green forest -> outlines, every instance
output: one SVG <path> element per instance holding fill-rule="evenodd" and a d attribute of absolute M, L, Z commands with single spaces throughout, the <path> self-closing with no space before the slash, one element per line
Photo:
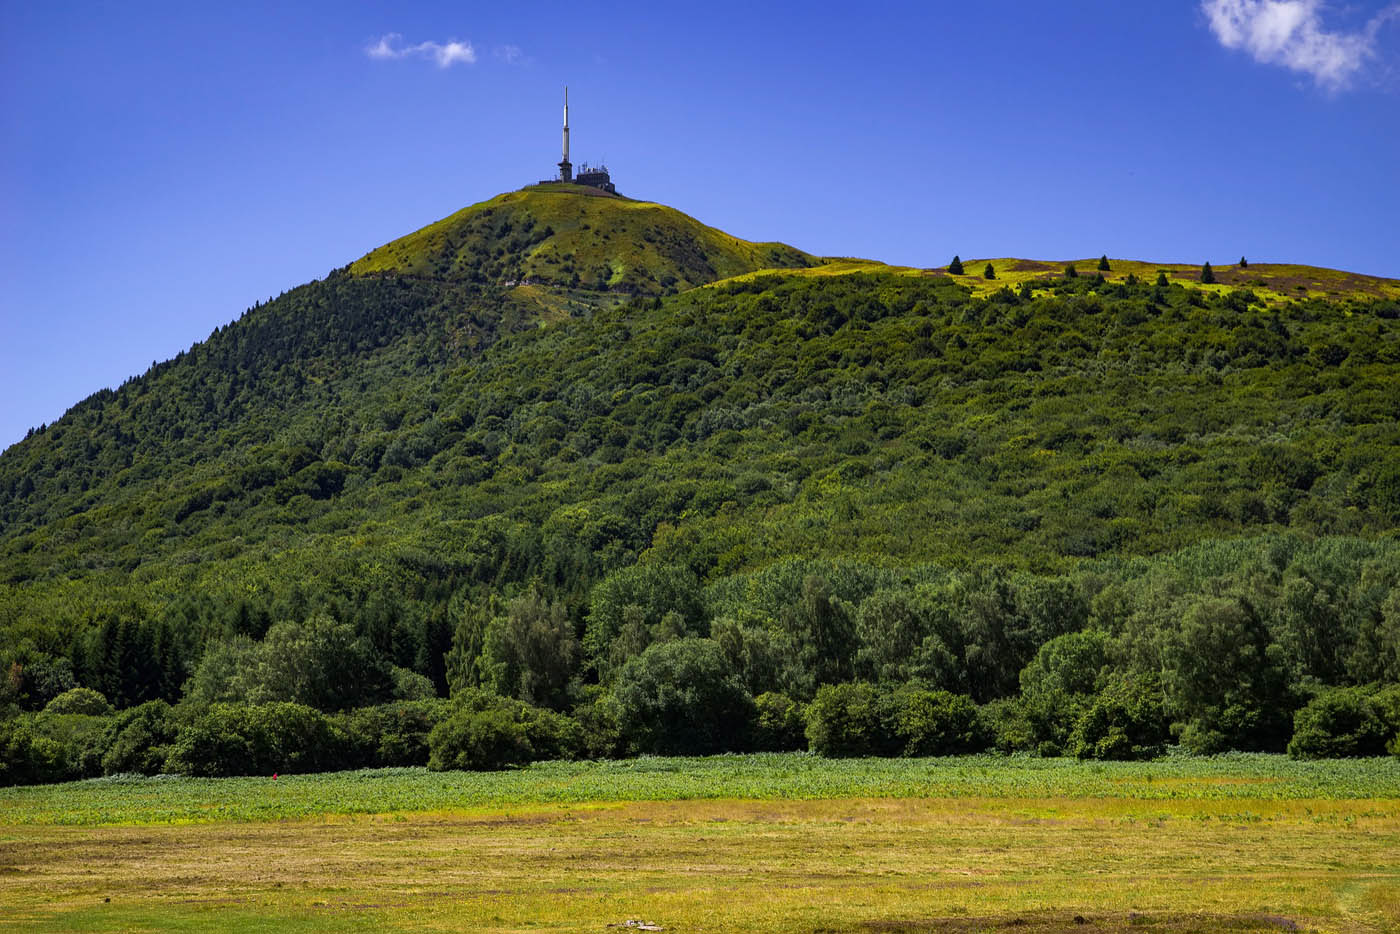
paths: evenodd
<path fill-rule="evenodd" d="M 177 357 L 89 398 L 0 455 L 0 785 L 132 772 L 228 775 L 425 764 L 434 769 L 493 769 L 544 759 L 804 749 L 825 756 L 917 756 L 986 751 L 1105 760 L 1242 750 L 1286 751 L 1299 759 L 1400 753 L 1400 300 L 1366 292 L 1298 296 L 1156 276 L 1049 272 L 996 288 L 938 270 L 819 275 L 823 261 L 779 244 L 747 244 L 658 206 L 568 191 L 525 192 L 471 208 L 249 311 Z"/>

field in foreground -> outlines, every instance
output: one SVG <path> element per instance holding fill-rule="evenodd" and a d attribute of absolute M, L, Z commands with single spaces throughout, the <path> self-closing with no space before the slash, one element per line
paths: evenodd
<path fill-rule="evenodd" d="M 1118 765 L 995 759 L 824 762 L 798 755 L 546 765 L 513 774 L 436 774 L 413 770 L 267 779 L 102 781 L 0 792 L 0 929 L 99 931 L 604 930 L 633 918 L 654 921 L 669 931 L 1273 931 L 1383 932 L 1400 924 L 1400 765 L 1390 760 L 1298 764 L 1265 755 Z"/>

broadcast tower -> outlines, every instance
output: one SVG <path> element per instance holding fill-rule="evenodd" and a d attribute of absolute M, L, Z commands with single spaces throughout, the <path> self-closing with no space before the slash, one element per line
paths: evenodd
<path fill-rule="evenodd" d="M 567 85 L 564 90 L 564 117 L 562 141 L 563 145 L 563 156 L 561 161 L 558 165 L 560 171 L 559 180 L 563 182 L 572 182 L 572 165 L 570 161 L 569 144 L 568 99 Z"/>

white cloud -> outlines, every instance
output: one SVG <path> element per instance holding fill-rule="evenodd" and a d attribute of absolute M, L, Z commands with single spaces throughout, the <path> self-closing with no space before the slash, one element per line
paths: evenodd
<path fill-rule="evenodd" d="M 512 44 L 507 44 L 496 49 L 496 56 L 509 65 L 513 65 L 522 63 L 526 60 L 524 54 L 520 47 Z"/>
<path fill-rule="evenodd" d="M 1227 48 L 1244 50 L 1260 63 L 1280 65 L 1311 76 L 1319 86 L 1335 91 L 1345 88 L 1376 53 L 1376 35 L 1384 23 L 1400 14 L 1400 4 L 1393 4 L 1373 17 L 1361 31 L 1328 31 L 1322 22 L 1323 0 L 1202 0 L 1201 7 L 1216 38 Z"/>
<path fill-rule="evenodd" d="M 477 58 L 476 52 L 471 43 L 453 40 L 443 43 L 428 41 L 409 46 L 402 45 L 402 35 L 397 33 L 389 33 L 380 38 L 377 42 L 366 47 L 366 54 L 373 59 L 385 60 L 417 57 L 433 60 L 441 69 L 456 64 L 474 64 Z"/>

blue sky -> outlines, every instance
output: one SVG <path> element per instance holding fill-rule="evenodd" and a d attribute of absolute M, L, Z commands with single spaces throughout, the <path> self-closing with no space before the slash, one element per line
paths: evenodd
<path fill-rule="evenodd" d="M 0 3 L 0 369 L 0 448 L 84 398 L 190 346 L 249 307 L 466 205 L 553 174 L 558 157 L 561 86 L 570 84 L 574 162 L 606 159 L 623 193 L 666 203 L 744 238 L 782 240 L 812 252 L 933 267 L 952 257 L 1024 256 L 1051 260 L 1100 255 L 1177 262 L 1302 262 L 1400 278 L 1400 3 L 1236 0 L 826 4 L 280 3 Z"/>

